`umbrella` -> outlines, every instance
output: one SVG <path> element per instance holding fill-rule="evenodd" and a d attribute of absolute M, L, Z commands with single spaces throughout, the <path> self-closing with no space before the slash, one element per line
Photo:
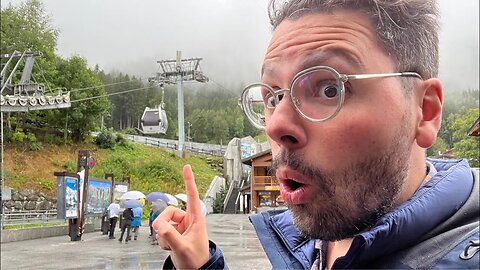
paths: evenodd
<path fill-rule="evenodd" d="M 178 206 L 178 202 L 176 197 L 170 194 L 166 193 L 165 194 L 169 199 L 167 203 L 167 204 L 171 205 Z"/>
<path fill-rule="evenodd" d="M 206 216 L 207 212 L 206 204 L 201 200 L 200 199 L 201 210 L 203 215 Z"/>
<path fill-rule="evenodd" d="M 147 197 L 141 192 L 139 191 L 128 191 L 122 195 L 120 199 L 123 200 L 136 200 Z"/>
<path fill-rule="evenodd" d="M 152 203 L 152 208 L 151 208 L 153 212 L 154 212 L 158 215 L 166 209 L 168 204 L 161 200 L 160 200 Z"/>
<path fill-rule="evenodd" d="M 200 199 L 200 204 L 202 213 L 205 217 L 207 213 L 207 208 L 205 203 L 201 200 Z M 186 203 L 187 201 L 187 195 L 182 193 L 178 194 L 176 194 L 175 197 Z"/>
<path fill-rule="evenodd" d="M 137 200 L 123 200 L 121 203 L 121 205 L 125 208 L 131 208 L 142 207 L 143 205 L 141 201 Z"/>
<path fill-rule="evenodd" d="M 176 198 L 184 202 L 187 202 L 187 195 L 183 193 L 178 194 L 174 195 Z"/>
<path fill-rule="evenodd" d="M 151 202 L 161 200 L 167 203 L 169 200 L 168 196 L 161 192 L 151 192 L 146 196 L 146 200 L 151 201 Z"/>

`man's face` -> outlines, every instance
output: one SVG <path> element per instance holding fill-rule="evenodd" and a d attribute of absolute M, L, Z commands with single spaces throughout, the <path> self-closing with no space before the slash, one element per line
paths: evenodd
<path fill-rule="evenodd" d="M 296 226 L 306 235 L 326 240 L 337 240 L 350 237 L 373 225 L 380 216 L 389 211 L 398 203 L 397 199 L 408 176 L 414 135 L 413 108 L 403 89 L 399 78 L 378 78 L 347 82 L 344 105 L 336 117 L 321 123 L 312 123 L 302 118 L 295 110 L 288 97 L 283 99 L 272 114 L 266 116 L 266 130 L 272 150 L 274 171 L 279 182 L 282 195 L 292 212 Z M 262 82 L 271 86 L 275 89 L 288 88 L 293 77 L 303 69 L 319 65 L 332 67 L 342 74 L 397 73 L 391 60 L 379 46 L 369 20 L 361 14 L 354 12 L 342 11 L 329 14 L 316 14 L 306 15 L 298 19 L 283 21 L 275 31 L 265 57 L 262 78 Z"/>

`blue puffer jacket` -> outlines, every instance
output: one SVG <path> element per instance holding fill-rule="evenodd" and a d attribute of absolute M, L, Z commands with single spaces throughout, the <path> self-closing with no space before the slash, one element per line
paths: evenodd
<path fill-rule="evenodd" d="M 480 260 L 479 243 L 479 186 L 478 171 L 471 170 L 466 160 L 455 161 L 429 160 L 434 165 L 438 172 L 406 202 L 380 219 L 371 229 L 354 237 L 352 244 L 346 255 L 337 259 L 333 265 L 334 269 L 354 268 L 425 269 L 451 268 L 464 269 L 478 269 Z M 314 259 L 314 240 L 303 237 L 293 224 L 290 211 L 269 211 L 249 217 L 274 269 L 310 269 Z M 220 249 L 211 248 L 211 258 L 202 269 L 221 269 L 226 267 Z"/>

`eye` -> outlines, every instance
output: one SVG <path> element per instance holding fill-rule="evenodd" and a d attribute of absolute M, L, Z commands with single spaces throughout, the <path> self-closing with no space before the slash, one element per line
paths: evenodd
<path fill-rule="evenodd" d="M 267 107 L 268 108 L 272 108 L 276 107 L 276 102 L 274 97 L 270 94 L 269 93 L 266 97 L 265 95 L 264 101 L 265 99 L 265 103 Z"/>
<path fill-rule="evenodd" d="M 340 88 L 336 83 L 330 82 L 319 82 L 315 88 L 315 93 L 313 94 L 317 97 L 328 99 L 333 99 L 337 98 L 340 94 Z"/>
<path fill-rule="evenodd" d="M 324 87 L 323 90 L 321 90 L 326 97 L 329 98 L 334 98 L 339 94 L 339 90 L 338 90 L 337 86 L 333 85 L 328 85 Z"/>

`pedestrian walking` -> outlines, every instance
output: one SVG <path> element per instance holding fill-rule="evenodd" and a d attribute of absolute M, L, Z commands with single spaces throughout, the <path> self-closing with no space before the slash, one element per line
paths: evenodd
<path fill-rule="evenodd" d="M 139 229 L 141 225 L 141 218 L 143 211 L 142 207 L 136 207 L 134 208 L 133 209 L 133 215 L 132 228 L 134 236 L 134 240 L 137 240 L 139 233 Z"/>
<path fill-rule="evenodd" d="M 120 242 L 122 242 L 125 231 L 126 230 L 127 230 L 127 234 L 125 239 L 125 243 L 128 243 L 130 235 L 131 227 L 132 227 L 133 213 L 132 208 L 126 208 L 123 212 L 122 217 L 123 219 L 121 225 L 121 235 L 119 239 Z"/>
<path fill-rule="evenodd" d="M 117 199 L 109 205 L 107 209 L 110 225 L 109 226 L 109 239 L 115 239 L 114 232 L 115 232 L 115 228 L 120 210 L 120 206 L 118 203 L 118 199 Z"/>

